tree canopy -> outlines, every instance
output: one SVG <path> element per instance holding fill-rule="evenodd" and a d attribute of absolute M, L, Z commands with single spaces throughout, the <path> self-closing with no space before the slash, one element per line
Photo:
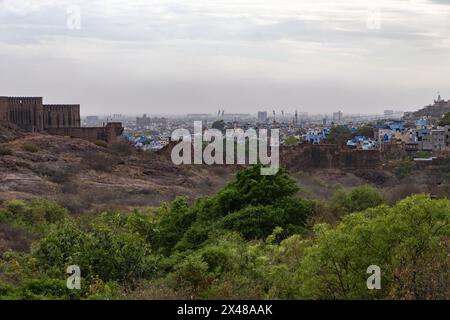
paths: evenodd
<path fill-rule="evenodd" d="M 74 217 L 59 205 L 43 200 L 27 202 L 13 200 L 0 204 L 0 299 L 175 299 L 446 299 L 450 298 L 450 262 L 448 258 L 450 230 L 450 199 L 432 199 L 429 195 L 421 194 L 408 197 L 391 206 L 384 203 L 381 194 L 373 187 L 363 186 L 346 191 L 340 190 L 326 203 L 342 210 L 341 218 L 332 224 L 321 223 L 313 225 L 310 218 L 324 209 L 310 201 L 298 198 L 296 182 L 282 169 L 276 176 L 260 176 L 260 166 L 254 166 L 238 172 L 234 180 L 214 195 L 200 199 L 192 204 L 185 198 L 178 198 L 159 207 L 123 213 L 112 212 Z M 66 267 L 74 264 L 80 266 L 82 273 L 82 290 L 68 290 L 66 286 Z M 367 289 L 367 268 L 374 265 L 381 269 L 381 290 Z M 27 249 L 26 245 L 8 247 L 4 234 L 19 234 L 21 239 L 31 238 L 35 243 Z"/>
<path fill-rule="evenodd" d="M 348 127 L 344 126 L 333 126 L 330 131 L 327 137 L 328 142 L 336 144 L 343 144 L 347 142 L 348 140 L 352 138 L 352 133 L 350 129 Z"/>

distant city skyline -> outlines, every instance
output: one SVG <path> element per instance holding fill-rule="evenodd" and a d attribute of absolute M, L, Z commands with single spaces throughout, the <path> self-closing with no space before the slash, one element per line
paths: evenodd
<path fill-rule="evenodd" d="M 0 96 L 45 96 L 48 103 L 80 103 L 83 115 L 130 114 L 161 114 L 216 113 L 220 108 L 229 113 L 253 113 L 267 110 L 269 118 L 272 111 L 292 113 L 296 110 L 313 114 L 331 114 L 340 110 L 345 114 L 382 114 L 386 109 L 412 111 L 432 103 L 439 91 L 444 99 L 450 99 L 450 7 L 450 0 L 343 0 L 339 1 L 319 0 L 312 1 L 296 0 L 185 0 L 181 1 L 103 0 L 0 0 Z"/>

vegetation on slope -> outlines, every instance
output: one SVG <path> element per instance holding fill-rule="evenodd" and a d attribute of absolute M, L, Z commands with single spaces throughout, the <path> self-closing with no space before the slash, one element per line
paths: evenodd
<path fill-rule="evenodd" d="M 283 169 L 276 176 L 261 176 L 258 165 L 239 172 L 234 180 L 215 195 L 200 199 L 190 206 L 184 197 L 162 205 L 158 208 L 128 213 L 106 212 L 94 217 L 88 216 L 72 217 L 65 209 L 46 201 L 24 202 L 12 201 L 4 203 L 0 212 L 0 299 L 113 299 L 117 298 L 148 299 L 196 298 L 201 299 L 424 299 L 448 298 L 450 285 L 449 251 L 450 219 L 450 201 L 446 199 L 435 200 L 426 195 L 416 195 L 405 199 L 392 206 L 387 206 L 374 188 L 362 187 L 348 192 L 338 191 L 330 203 L 322 205 L 298 198 L 296 185 Z M 327 207 L 334 207 L 343 217 L 336 225 L 322 224 L 311 225 L 312 218 L 320 214 Z M 66 289 L 66 268 L 70 265 L 79 265 L 82 273 L 82 290 Z M 366 286 L 367 267 L 371 265 L 378 265 L 382 271 L 382 290 L 368 290 Z M 9 241 L 11 234 L 20 234 L 25 244 L 18 245 Z"/>

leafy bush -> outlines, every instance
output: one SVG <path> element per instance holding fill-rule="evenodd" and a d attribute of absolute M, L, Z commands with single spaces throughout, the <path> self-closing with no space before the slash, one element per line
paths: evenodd
<path fill-rule="evenodd" d="M 348 192 L 342 189 L 337 190 L 333 196 L 332 201 L 333 204 L 343 209 L 345 213 L 355 212 L 364 210 L 370 208 L 375 207 L 383 203 L 383 197 L 381 193 L 375 188 L 367 185 L 354 188 Z"/>
<path fill-rule="evenodd" d="M 290 199 L 281 202 L 276 206 L 248 206 L 241 210 L 227 215 L 223 220 L 223 225 L 225 229 L 236 231 L 240 233 L 247 239 L 263 239 L 270 235 L 276 227 L 280 227 L 292 232 L 289 234 L 297 233 L 301 233 L 306 225 L 311 209 L 310 203 L 299 199 L 297 200 Z"/>
<path fill-rule="evenodd" d="M 88 235 L 87 240 L 80 254 L 80 267 L 84 270 L 87 277 L 97 275 L 104 281 L 115 281 L 132 284 L 136 280 L 146 276 L 147 271 L 145 262 L 150 253 L 150 248 L 143 237 L 137 233 L 130 232 L 124 224 L 119 215 L 108 216 L 103 214 L 97 222 L 93 225 L 93 229 Z"/>
<path fill-rule="evenodd" d="M 363 127 L 359 127 L 352 135 L 353 137 L 360 136 L 365 136 L 370 138 L 374 138 L 374 128 L 371 126 L 361 126 Z"/>
<path fill-rule="evenodd" d="M 348 140 L 352 138 L 352 133 L 350 129 L 345 126 L 339 125 L 337 126 L 333 126 L 330 131 L 327 137 L 327 139 L 330 143 L 337 144 L 343 144 L 347 142 Z"/>
<path fill-rule="evenodd" d="M 56 266 L 61 270 L 65 270 L 64 267 L 72 264 L 79 265 L 88 281 L 98 275 L 104 281 L 131 282 L 136 279 L 144 276 L 146 270 L 145 259 L 149 255 L 150 249 L 141 236 L 128 230 L 125 225 L 126 220 L 117 215 L 111 216 L 104 214 L 94 224 L 91 232 L 85 232 L 72 222 L 66 221 L 51 231 L 41 242 L 35 253 L 36 257 L 49 268 Z"/>
<path fill-rule="evenodd" d="M 13 155 L 13 151 L 9 148 L 2 146 L 0 146 L 0 156 L 8 156 Z"/>
<path fill-rule="evenodd" d="M 448 247 L 447 240 L 450 233 L 450 225 L 449 200 L 431 200 L 427 195 L 417 195 L 405 199 L 393 207 L 382 206 L 346 216 L 335 230 L 326 225 L 317 225 L 315 229 L 315 237 L 311 245 L 305 249 L 305 253 L 297 272 L 299 288 L 297 298 L 318 299 L 367 299 L 372 298 L 423 299 L 448 298 L 448 289 L 450 284 L 449 263 L 447 255 Z M 367 291 L 365 279 L 367 279 L 366 270 L 369 265 L 378 265 L 382 271 L 382 290 Z"/>
<path fill-rule="evenodd" d="M 47 235 L 40 242 L 34 253 L 35 257 L 40 261 L 41 265 L 49 269 L 54 268 L 59 270 L 60 274 L 64 273 L 67 266 L 74 264 L 79 264 L 80 256 L 85 249 L 86 244 L 89 240 L 88 235 L 75 223 L 69 220 L 65 220 L 58 225 L 52 227 Z"/>
<path fill-rule="evenodd" d="M 444 114 L 439 122 L 439 125 L 442 126 L 450 125 L 450 112 L 448 112 Z"/>
<path fill-rule="evenodd" d="M 52 224 L 62 220 L 67 217 L 68 211 L 64 208 L 55 203 L 45 200 L 34 200 L 28 203 L 17 200 L 12 200 L 4 202 L 3 209 L 0 209 L 0 219 L 11 225 L 25 229 L 34 233 L 41 233 L 45 232 L 49 224 Z"/>
<path fill-rule="evenodd" d="M 194 255 L 190 255 L 184 260 L 178 264 L 174 266 L 174 271 L 171 275 L 173 283 L 173 285 L 178 287 L 182 289 L 190 291 L 194 296 L 198 296 L 201 291 L 206 289 L 210 284 L 213 279 L 212 276 L 208 272 L 208 265 L 200 256 Z"/>
<path fill-rule="evenodd" d="M 39 149 L 36 145 L 30 143 L 26 143 L 22 145 L 21 148 L 24 151 L 32 153 L 36 153 L 40 150 Z"/>
<path fill-rule="evenodd" d="M 415 156 L 418 158 L 429 158 L 431 155 L 432 154 L 428 151 L 418 151 Z"/>
<path fill-rule="evenodd" d="M 415 165 L 414 161 L 407 160 L 403 160 L 397 162 L 394 168 L 394 174 L 399 178 L 403 178 L 410 174 L 414 168 L 416 166 Z"/>
<path fill-rule="evenodd" d="M 32 253 L 3 251 L 0 261 L 0 299 L 108 299 L 142 297 L 148 298 L 223 299 L 446 299 L 450 296 L 450 267 L 448 258 L 450 230 L 450 199 L 433 200 L 427 195 L 417 195 L 404 199 L 392 207 L 384 204 L 378 191 L 368 186 L 337 192 L 334 205 L 347 214 L 332 225 L 318 223 L 309 231 L 308 223 L 312 208 L 311 202 L 295 197 L 296 185 L 283 171 L 279 176 L 261 177 L 257 166 L 242 171 L 234 180 L 215 195 L 201 199 L 190 205 L 185 198 L 179 198 L 154 210 L 126 213 L 104 213 L 98 216 L 70 217 L 65 209 L 46 201 L 23 202 L 19 201 L 6 201 L 0 210 L 0 223 L 9 227 L 0 231 L 0 241 L 4 230 L 13 227 L 34 228 L 37 224 L 42 231 L 36 235 Z M 73 264 L 79 265 L 82 273 L 82 290 L 69 291 L 66 287 L 66 267 Z M 378 265 L 382 272 L 382 290 L 367 290 L 367 267 L 371 265 Z"/>
<path fill-rule="evenodd" d="M 23 282 L 18 288 L 9 293 L 9 299 L 32 300 L 44 300 L 67 299 L 80 299 L 80 291 L 76 290 L 69 290 L 66 285 L 66 281 L 59 279 L 44 278 L 42 279 L 28 279 Z"/>
<path fill-rule="evenodd" d="M 183 236 L 187 229 L 191 226 L 195 219 L 195 215 L 189 208 L 186 198 L 181 197 L 177 197 L 173 202 L 167 205 L 163 205 L 158 211 L 158 215 L 155 224 L 151 237 L 150 241 L 155 249 L 166 254 L 169 254 L 171 250 Z"/>
<path fill-rule="evenodd" d="M 107 148 L 108 146 L 107 142 L 102 140 L 97 140 L 96 142 L 95 140 L 95 145 L 99 146 L 100 147 Z"/>
<path fill-rule="evenodd" d="M 199 200 L 190 208 L 185 199 L 178 199 L 168 206 L 163 206 L 159 212 L 155 226 L 154 238 L 152 242 L 155 249 L 166 254 L 170 253 L 174 249 L 178 251 L 197 248 L 209 238 L 209 234 L 218 228 L 239 232 L 249 239 L 263 239 L 272 233 L 273 229 L 279 226 L 287 230 L 288 235 L 294 232 L 300 232 L 305 226 L 312 211 L 311 202 L 295 198 L 295 194 L 298 190 L 295 181 L 282 169 L 274 176 L 264 176 L 260 174 L 261 166 L 256 165 L 237 173 L 236 179 L 226 186 L 214 196 L 208 197 Z"/>
<path fill-rule="evenodd" d="M 290 146 L 297 145 L 299 143 L 299 139 L 295 138 L 297 137 L 291 136 L 287 138 L 284 142 L 284 143 L 286 146 Z"/>

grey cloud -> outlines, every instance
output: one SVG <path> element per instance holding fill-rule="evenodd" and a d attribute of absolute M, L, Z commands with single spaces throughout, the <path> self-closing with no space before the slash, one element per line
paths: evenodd
<path fill-rule="evenodd" d="M 419 26 L 385 27 L 375 32 L 366 28 L 364 24 L 364 18 L 360 21 L 344 21 L 342 24 L 344 28 L 334 29 L 322 21 L 310 21 L 298 19 L 284 18 L 277 22 L 264 25 L 257 25 L 247 16 L 237 16 L 217 18 L 216 16 L 191 10 L 187 6 L 171 5 L 162 8 L 165 12 L 171 15 L 171 19 L 166 19 L 159 14 L 137 17 L 124 14 L 119 14 L 112 17 L 101 15 L 101 10 L 86 5 L 82 6 L 82 29 L 74 31 L 66 29 L 66 6 L 61 6 L 55 7 L 47 7 L 23 16 L 9 12 L 0 12 L 0 41 L 20 43 L 36 41 L 53 36 L 71 36 L 104 40 L 145 42 L 179 40 L 232 41 L 271 41 L 283 39 L 302 41 L 329 42 L 341 42 L 348 38 L 351 42 L 355 38 L 383 38 L 392 39 L 419 40 L 425 37 Z M 349 28 L 344 26 L 350 24 Z"/>
<path fill-rule="evenodd" d="M 445 4 L 450 5 L 450 0 L 430 0 L 430 2 L 440 4 Z"/>
<path fill-rule="evenodd" d="M 318 110 L 330 112 L 340 108 L 347 112 L 381 111 L 389 107 L 403 109 L 415 108 L 427 103 L 437 90 L 450 93 L 450 84 L 432 75 L 449 73 L 449 30 L 436 19 L 439 15 L 421 17 L 422 12 L 408 9 L 409 2 L 405 0 L 405 11 L 399 5 L 382 10 L 390 19 L 383 20 L 381 30 L 368 30 L 365 24 L 365 10 L 355 1 L 355 7 L 350 13 L 317 9 L 312 20 L 288 8 L 285 13 L 258 12 L 254 13 L 235 4 L 222 11 L 212 5 L 202 8 L 197 4 L 153 2 L 153 7 L 126 7 L 128 2 L 110 1 L 126 8 L 113 7 L 107 13 L 99 1 L 81 1 L 82 17 L 81 30 L 67 30 L 66 25 L 66 3 L 55 1 L 26 12 L 0 11 L 0 84 L 4 95 L 44 95 L 49 102 L 69 101 L 82 103 L 84 113 L 133 111 L 150 113 L 204 112 L 223 104 L 228 111 L 255 111 L 260 108 L 282 107 L 286 110 Z M 450 2 L 435 0 L 434 4 Z"/>

